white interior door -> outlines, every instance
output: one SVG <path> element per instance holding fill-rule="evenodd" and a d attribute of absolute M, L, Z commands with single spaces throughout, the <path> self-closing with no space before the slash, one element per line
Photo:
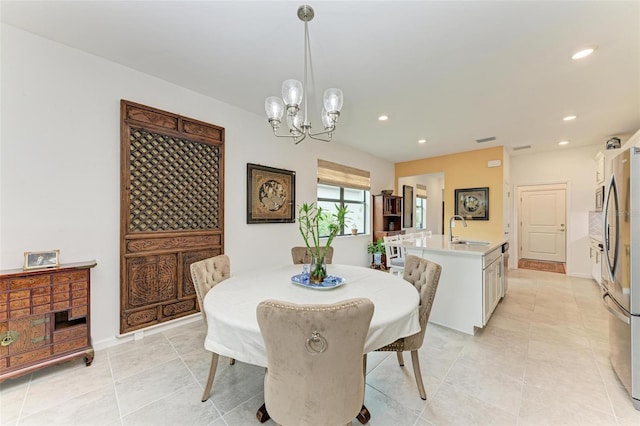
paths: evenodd
<path fill-rule="evenodd" d="M 547 261 L 566 262 L 566 188 L 554 185 L 548 187 L 538 186 L 527 189 L 521 189 L 520 196 L 520 219 L 521 231 L 520 240 L 521 258 Z"/>

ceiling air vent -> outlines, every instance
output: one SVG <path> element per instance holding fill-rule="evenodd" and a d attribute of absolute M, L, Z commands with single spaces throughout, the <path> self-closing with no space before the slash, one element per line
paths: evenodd
<path fill-rule="evenodd" d="M 525 146 L 514 147 L 513 150 L 515 151 L 529 149 L 531 148 L 531 145 L 523 145 Z"/>
<path fill-rule="evenodd" d="M 496 140 L 496 137 L 486 137 L 488 138 L 477 139 L 476 142 L 478 143 L 482 143 L 494 141 Z"/>

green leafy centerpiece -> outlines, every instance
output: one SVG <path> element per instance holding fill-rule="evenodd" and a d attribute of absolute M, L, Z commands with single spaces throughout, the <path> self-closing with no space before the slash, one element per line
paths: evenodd
<path fill-rule="evenodd" d="M 384 254 L 386 250 L 383 239 L 379 239 L 374 243 L 369 243 L 367 247 L 367 252 L 373 255 L 373 264 L 379 267 L 382 263 L 382 254 Z"/>
<path fill-rule="evenodd" d="M 331 213 L 314 203 L 305 203 L 300 206 L 298 211 L 299 215 L 298 220 L 300 232 L 311 257 L 310 272 L 309 282 L 314 283 L 322 283 L 327 276 L 325 259 L 328 249 L 336 235 L 343 229 L 348 211 L 348 206 L 343 206 L 335 205 L 335 212 Z M 321 236 L 328 236 L 325 245 L 321 247 L 320 240 Z"/>

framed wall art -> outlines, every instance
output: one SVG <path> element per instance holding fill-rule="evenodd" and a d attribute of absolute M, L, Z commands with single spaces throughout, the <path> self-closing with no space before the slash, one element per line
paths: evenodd
<path fill-rule="evenodd" d="M 262 223 L 295 223 L 295 172 L 251 163 L 247 163 L 247 224 Z"/>
<path fill-rule="evenodd" d="M 50 268 L 59 267 L 59 250 L 50 250 L 52 251 L 29 252 L 24 252 L 24 265 L 23 269 L 28 270 L 44 268 Z"/>
<path fill-rule="evenodd" d="M 489 187 L 480 187 L 482 188 L 455 189 L 455 214 L 459 215 L 468 220 L 489 220 Z"/>

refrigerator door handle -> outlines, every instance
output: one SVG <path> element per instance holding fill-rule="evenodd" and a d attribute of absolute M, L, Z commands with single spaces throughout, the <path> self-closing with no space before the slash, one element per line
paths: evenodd
<path fill-rule="evenodd" d="M 630 317 L 621 312 L 623 308 L 619 306 L 619 304 L 611 297 L 609 293 L 605 292 L 602 296 L 603 302 L 608 311 L 617 318 L 626 324 L 630 324 Z M 609 304 L 606 299 L 607 297 L 616 305 L 617 309 L 612 308 Z"/>

